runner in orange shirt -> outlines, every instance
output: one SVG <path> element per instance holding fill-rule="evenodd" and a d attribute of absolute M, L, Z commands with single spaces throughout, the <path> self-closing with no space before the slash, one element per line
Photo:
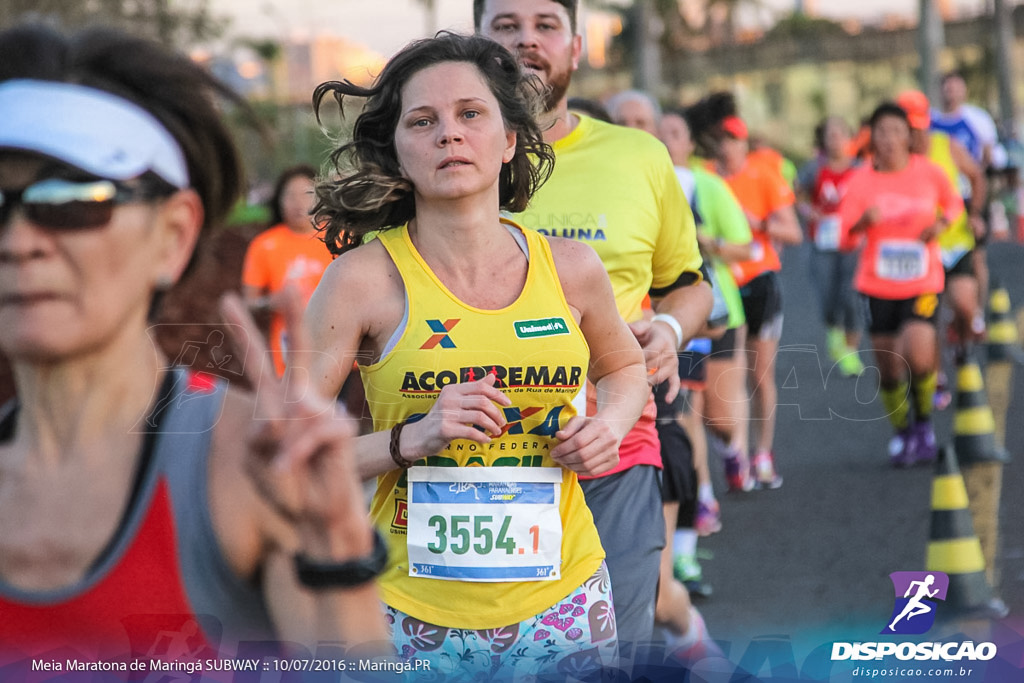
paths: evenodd
<path fill-rule="evenodd" d="M 794 209 L 795 197 L 791 186 L 770 165 L 748 161 L 748 130 L 743 120 L 732 114 L 694 135 L 715 154 L 715 168 L 731 188 L 747 216 L 753 234 L 752 259 L 731 264 L 731 269 L 741 292 L 748 326 L 748 370 L 752 387 L 751 406 L 752 417 L 759 421 L 760 427 L 755 445 L 753 462 L 749 474 L 745 461 L 748 448 L 725 459 L 730 490 L 748 490 L 756 485 L 767 488 L 778 488 L 783 481 L 775 470 L 773 447 L 777 393 L 775 382 L 775 360 L 783 322 L 781 288 L 777 273 L 782 267 L 775 244 L 797 244 L 803 239 Z M 730 96 L 718 94 L 708 97 L 708 108 L 727 112 L 735 109 Z"/>
<path fill-rule="evenodd" d="M 894 103 L 882 103 L 870 118 L 874 166 L 863 166 L 850 181 L 838 211 L 845 234 L 863 232 L 866 237 L 854 283 L 855 289 L 867 297 L 870 333 L 880 377 L 882 400 L 896 433 L 889 445 L 890 462 L 897 468 L 934 460 L 938 452 L 930 418 L 937 379 L 936 360 L 938 349 L 936 326 L 939 293 L 944 289 L 944 274 L 937 237 L 963 210 L 963 202 L 941 167 L 911 152 L 911 128 L 905 111 Z M 912 392 L 915 419 L 911 422 L 908 390 Z"/>
<path fill-rule="evenodd" d="M 273 311 L 269 333 L 269 345 L 278 375 L 283 374 L 285 366 L 283 352 L 287 348 L 283 318 L 280 313 L 281 293 L 287 284 L 297 288 L 304 303 L 310 298 L 332 256 L 318 235 L 310 215 L 315 202 L 314 183 L 316 172 L 312 166 L 300 165 L 286 170 L 279 176 L 271 202 L 271 228 L 258 235 L 249 245 L 245 258 L 242 277 L 243 293 L 250 308 Z"/>

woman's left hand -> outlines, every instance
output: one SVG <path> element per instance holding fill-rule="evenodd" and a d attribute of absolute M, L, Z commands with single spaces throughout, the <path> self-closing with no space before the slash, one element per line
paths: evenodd
<path fill-rule="evenodd" d="M 282 311 L 293 351 L 289 352 L 289 368 L 283 378 L 277 377 L 261 334 L 241 300 L 236 295 L 227 295 L 222 302 L 222 311 L 235 347 L 243 358 L 243 368 L 256 396 L 251 432 L 246 436 L 248 448 L 247 470 L 261 496 L 287 522 L 294 526 L 304 554 L 313 559 L 341 561 L 369 554 L 373 544 L 373 536 L 367 518 L 361 485 L 355 469 L 352 421 L 335 413 L 342 408 L 321 397 L 309 384 L 309 375 L 301 362 L 303 350 L 312 348 L 302 321 L 303 305 L 296 291 L 289 289 L 282 298 Z"/>
<path fill-rule="evenodd" d="M 609 471 L 619 463 L 619 447 L 622 437 L 616 434 L 607 421 L 594 417 L 585 417 L 577 415 L 573 417 L 555 435 L 560 443 L 552 449 L 550 455 L 555 462 L 581 475 L 590 476 L 597 476 Z"/>

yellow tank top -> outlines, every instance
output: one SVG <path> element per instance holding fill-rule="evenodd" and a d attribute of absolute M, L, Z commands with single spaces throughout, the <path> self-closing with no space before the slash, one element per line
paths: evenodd
<path fill-rule="evenodd" d="M 947 268 L 955 264 L 960 257 L 974 248 L 975 244 L 975 239 L 968 223 L 966 211 L 964 211 L 940 234 L 938 240 L 942 254 L 943 261 Z M 930 141 L 928 158 L 944 170 L 954 188 L 959 187 L 959 172 L 952 154 L 949 134 L 933 130 L 930 134 Z"/>
<path fill-rule="evenodd" d="M 378 584 L 385 603 L 425 622 L 450 627 L 489 629 L 522 621 L 556 604 L 595 572 L 605 555 L 575 473 L 556 464 L 548 455 L 557 442 L 553 434 L 578 412 L 589 362 L 589 349 L 564 297 L 546 238 L 508 222 L 515 234 L 523 234 L 530 263 L 525 285 L 516 302 L 500 310 L 481 310 L 461 302 L 441 283 L 413 246 L 406 227 L 385 231 L 378 236 L 403 277 L 407 301 L 406 322 L 400 338 L 379 362 L 359 368 L 376 431 L 387 430 L 400 421 L 428 413 L 443 386 L 497 374 L 497 385 L 512 401 L 512 407 L 503 408 L 507 423 L 504 433 L 486 445 L 459 439 L 439 454 L 422 460 L 406 473 L 396 469 L 379 477 L 370 515 L 389 545 L 389 563 Z M 547 549 L 559 557 L 551 578 L 544 580 L 446 579 L 423 573 L 431 569 L 409 557 L 424 533 L 432 551 L 441 546 L 454 559 L 504 565 L 538 552 L 534 533 L 514 535 L 501 527 L 501 505 L 478 516 L 430 515 L 430 532 L 421 532 L 424 516 L 408 497 L 408 479 L 430 472 L 463 479 L 440 492 L 463 491 L 475 477 L 472 468 L 532 468 L 509 473 L 515 482 L 543 475 L 560 483 L 551 512 L 557 507 L 561 537 L 560 549 Z M 440 468 L 463 468 L 450 475 Z M 475 553 L 486 547 L 489 555 Z"/>

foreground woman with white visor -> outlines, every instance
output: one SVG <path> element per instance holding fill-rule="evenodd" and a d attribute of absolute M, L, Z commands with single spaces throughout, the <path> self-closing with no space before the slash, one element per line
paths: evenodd
<path fill-rule="evenodd" d="M 386 558 L 370 527 L 350 455 L 351 427 L 294 381 L 287 390 L 275 377 L 258 334 L 237 299 L 226 301 L 223 310 L 256 396 L 183 368 L 171 368 L 146 331 L 161 295 L 184 275 L 194 259 L 198 240 L 223 218 L 242 186 L 239 162 L 213 98 L 230 94 L 197 65 L 148 42 L 111 31 L 94 30 L 67 37 L 41 26 L 22 26 L 0 33 L 0 349 L 12 362 L 18 398 L 0 412 L 0 668 L 64 647 L 87 661 L 126 662 L 134 657 L 221 652 L 230 657 L 238 640 L 278 639 L 312 645 L 319 641 L 380 641 L 385 637 L 372 578 Z M 298 305 L 287 311 L 297 349 L 302 343 Z"/>

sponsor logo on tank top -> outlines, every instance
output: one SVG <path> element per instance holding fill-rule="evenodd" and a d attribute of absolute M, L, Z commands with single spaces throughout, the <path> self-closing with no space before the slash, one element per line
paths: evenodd
<path fill-rule="evenodd" d="M 564 318 L 559 317 L 533 320 L 517 321 L 513 323 L 516 336 L 520 339 L 524 339 L 569 334 L 570 330 Z"/>
<path fill-rule="evenodd" d="M 916 216 L 928 213 L 929 207 L 933 206 L 934 200 L 924 197 L 909 197 L 896 193 L 881 192 L 876 197 L 876 203 L 882 215 L 883 220 L 896 223 L 903 221 L 912 221 Z"/>
<path fill-rule="evenodd" d="M 408 504 L 406 500 L 402 499 L 396 499 L 395 504 L 395 511 L 392 523 L 392 527 L 398 529 L 404 529 L 407 527 L 408 517 Z"/>
<path fill-rule="evenodd" d="M 433 319 L 429 319 L 425 321 L 434 334 L 419 348 L 429 350 L 439 346 L 446 349 L 452 349 L 457 348 L 449 333 L 460 321 L 460 319 L 449 319 L 444 321 Z"/>
<path fill-rule="evenodd" d="M 438 393 L 444 386 L 483 379 L 486 374 L 494 374 L 497 380 L 494 385 L 499 388 L 516 388 L 520 387 L 562 389 L 575 389 L 579 387 L 583 372 L 582 366 L 508 366 L 493 364 L 473 366 L 445 370 L 417 372 L 408 370 L 404 376 L 400 392 L 408 394 Z"/>

